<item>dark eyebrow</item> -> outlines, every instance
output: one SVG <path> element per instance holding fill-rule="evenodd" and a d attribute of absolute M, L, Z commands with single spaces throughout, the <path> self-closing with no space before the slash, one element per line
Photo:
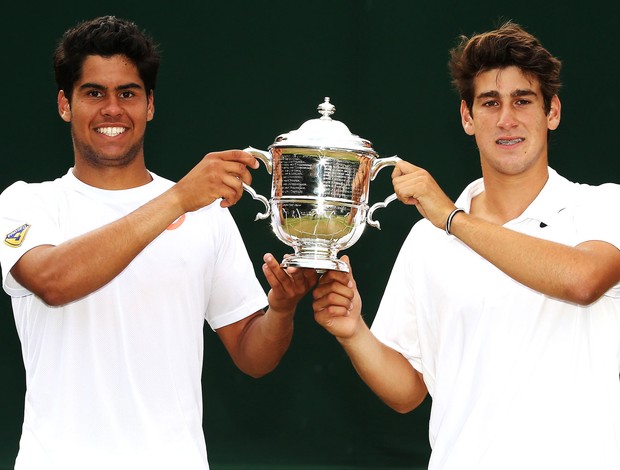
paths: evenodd
<path fill-rule="evenodd" d="M 537 96 L 536 92 L 530 89 L 518 89 L 511 93 L 512 98 L 513 97 L 530 96 Z"/>
<path fill-rule="evenodd" d="M 91 82 L 88 82 L 83 84 L 78 88 L 83 89 L 89 89 L 106 90 L 109 88 L 100 84 Z M 144 89 L 141 85 L 137 83 L 129 82 L 131 83 L 124 84 L 117 87 L 116 86 L 116 90 L 121 91 L 119 90 L 140 89 Z"/>
<path fill-rule="evenodd" d="M 534 96 L 536 96 L 536 92 L 530 89 L 517 89 L 511 93 L 511 97 Z M 492 91 L 483 92 L 477 95 L 476 99 L 493 98 L 497 98 L 500 96 L 498 91 L 494 90 L 490 90 Z"/>
<path fill-rule="evenodd" d="M 476 99 L 487 98 L 495 98 L 499 97 L 499 92 L 495 91 L 486 91 L 488 92 L 483 92 L 476 96 Z"/>

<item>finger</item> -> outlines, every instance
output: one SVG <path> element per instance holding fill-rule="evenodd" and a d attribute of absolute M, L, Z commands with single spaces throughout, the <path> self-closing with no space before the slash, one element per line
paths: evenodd
<path fill-rule="evenodd" d="M 319 301 L 325 304 L 332 302 L 336 302 L 337 305 L 344 305 L 343 302 L 350 302 L 353 300 L 355 291 L 351 285 L 347 284 L 347 285 L 337 282 L 332 282 L 327 284 L 321 284 L 314 289 L 313 294 L 314 301 Z"/>
<path fill-rule="evenodd" d="M 393 183 L 394 187 L 394 191 L 400 201 L 406 204 L 417 204 L 417 198 L 415 198 L 416 188 L 416 183 L 408 178 L 403 180 L 394 180 Z"/>
<path fill-rule="evenodd" d="M 332 293 L 328 296 L 319 299 L 315 299 L 312 304 L 313 306 L 313 311 L 316 313 L 323 311 L 328 314 L 338 314 L 343 315 L 352 310 L 353 304 L 351 300 L 346 297 L 340 296 Z"/>
<path fill-rule="evenodd" d="M 420 169 L 420 167 L 418 167 L 409 162 L 404 160 L 399 160 L 395 166 L 395 168 L 398 168 L 400 172 L 404 175 L 409 174 L 416 171 Z"/>
<path fill-rule="evenodd" d="M 293 283 L 295 289 L 300 292 L 305 292 L 316 283 L 318 276 L 315 270 L 310 268 L 288 267 L 283 270 L 288 274 L 288 275 Z"/>
<path fill-rule="evenodd" d="M 302 272 L 306 286 L 310 288 L 317 284 L 319 276 L 319 275 L 315 269 L 301 269 Z"/>
<path fill-rule="evenodd" d="M 212 175 L 213 184 L 217 186 L 226 186 L 236 191 L 242 189 L 242 180 L 235 173 L 223 170 Z"/>
<path fill-rule="evenodd" d="M 280 284 L 278 280 L 273 272 L 267 265 L 268 264 L 263 264 L 262 268 L 263 272 L 263 273 L 269 284 L 272 290 L 280 287 Z"/>
<path fill-rule="evenodd" d="M 224 177 L 221 181 L 219 188 L 215 193 L 224 200 L 228 201 L 226 205 L 231 206 L 235 204 L 242 198 L 244 190 L 243 183 L 245 182 L 235 177 Z"/>
<path fill-rule="evenodd" d="M 353 303 L 344 299 L 339 303 L 335 298 L 328 302 L 325 302 L 326 299 L 315 300 L 312 305 L 315 318 L 315 320 L 321 324 L 331 321 L 335 317 L 345 317 L 350 315 L 353 309 Z"/>
<path fill-rule="evenodd" d="M 293 268 L 283 269 L 272 254 L 268 253 L 263 258 L 265 262 L 263 266 L 263 270 L 272 289 L 282 293 L 288 297 L 294 297 L 300 294 L 305 294 L 309 289 L 304 282 L 302 273 L 298 272 L 292 274 L 288 271 Z M 296 267 L 293 271 L 297 271 Z"/>
<path fill-rule="evenodd" d="M 322 285 L 328 284 L 332 282 L 336 282 L 340 283 L 344 285 L 349 285 L 350 277 L 349 273 L 340 271 L 332 270 L 328 270 L 323 274 L 319 280 L 319 284 Z"/>
<path fill-rule="evenodd" d="M 345 274 L 349 277 L 352 278 L 353 275 L 351 274 L 353 273 L 351 265 L 350 258 L 349 259 L 348 255 L 344 255 L 339 259 L 342 261 L 346 263 L 349 269 L 349 272 Z"/>
<path fill-rule="evenodd" d="M 268 253 L 263 256 L 264 265 L 263 263 L 263 271 L 267 274 L 269 274 L 269 278 L 274 282 L 269 281 L 272 287 L 279 285 L 288 275 L 281 267 L 275 258 L 271 253 Z"/>
<path fill-rule="evenodd" d="M 333 305 L 326 308 L 318 308 L 313 305 L 314 317 L 318 324 L 325 325 L 330 324 L 332 320 L 337 317 L 348 317 L 351 313 L 350 309 L 344 307 L 334 306 Z"/>
<path fill-rule="evenodd" d="M 241 180 L 247 184 L 251 184 L 252 180 L 252 176 L 246 165 L 240 162 L 236 161 L 221 161 L 219 169 L 217 170 L 219 174 L 227 174 Z"/>
<path fill-rule="evenodd" d="M 239 187 L 240 189 L 233 188 L 229 186 L 222 186 L 219 191 L 219 195 L 222 199 L 221 204 L 220 202 L 221 207 L 230 207 L 234 205 L 242 198 L 243 190 L 241 186 Z"/>
<path fill-rule="evenodd" d="M 252 168 L 256 170 L 259 166 L 258 160 L 251 154 L 247 152 L 240 150 L 226 150 L 228 151 L 214 152 L 213 151 L 213 155 L 223 160 L 228 161 L 235 161 Z"/>

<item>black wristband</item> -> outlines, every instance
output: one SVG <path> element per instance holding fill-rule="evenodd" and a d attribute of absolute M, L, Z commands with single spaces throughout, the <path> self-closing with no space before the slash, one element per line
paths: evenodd
<path fill-rule="evenodd" d="M 457 208 L 452 211 L 448 217 L 446 222 L 445 231 L 447 235 L 451 235 L 451 232 L 450 232 L 452 220 L 455 215 L 460 212 L 465 212 L 465 210 L 460 208 Z"/>

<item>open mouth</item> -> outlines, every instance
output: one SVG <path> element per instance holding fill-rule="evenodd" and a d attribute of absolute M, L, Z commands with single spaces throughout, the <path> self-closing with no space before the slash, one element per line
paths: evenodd
<path fill-rule="evenodd" d="M 100 128 L 96 128 L 95 131 L 99 133 L 110 137 L 114 137 L 119 135 L 123 133 L 128 129 L 124 127 L 102 127 Z"/>
<path fill-rule="evenodd" d="M 496 143 L 502 145 L 515 145 L 524 141 L 526 139 L 522 138 L 515 138 L 513 139 L 500 139 L 496 140 Z"/>

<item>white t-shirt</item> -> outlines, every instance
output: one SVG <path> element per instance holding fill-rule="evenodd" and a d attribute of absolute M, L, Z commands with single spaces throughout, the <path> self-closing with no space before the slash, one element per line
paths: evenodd
<path fill-rule="evenodd" d="M 458 239 L 433 226 L 425 219 L 416 224 L 402 247 L 371 330 L 381 341 L 402 353 L 423 376 L 432 399 L 429 433 L 432 450 L 430 470 L 584 470 L 620 470 L 620 285 L 615 286 L 596 302 L 586 307 L 548 297 L 518 283 L 478 255 Z M 603 240 L 620 248 L 620 218 L 616 216 L 620 193 L 620 185 L 608 184 L 596 187 L 571 183 L 550 169 L 549 180 L 539 196 L 521 216 L 504 226 L 513 230 L 572 246 L 588 240 Z M 471 199 L 484 190 L 482 179 L 469 185 L 457 202 L 457 206 L 469 210 Z"/>
<path fill-rule="evenodd" d="M 216 203 L 181 217 L 144 249 L 121 274 L 100 289 L 82 299 L 57 308 L 49 307 L 18 284 L 8 271 L 26 251 L 41 244 L 59 244 L 122 217 L 168 189 L 173 183 L 153 174 L 153 182 L 130 190 L 106 191 L 83 184 L 70 171 L 63 178 L 40 184 L 15 183 L 0 196 L 0 233 L 4 239 L 0 251 L 4 288 L 11 297 L 26 370 L 25 416 L 16 469 L 59 470 L 80 469 L 208 469 L 202 425 L 202 401 L 201 378 L 203 354 L 203 327 L 205 319 L 214 330 L 246 317 L 267 305 L 266 296 L 256 277 L 244 245 L 230 212 Z"/>

